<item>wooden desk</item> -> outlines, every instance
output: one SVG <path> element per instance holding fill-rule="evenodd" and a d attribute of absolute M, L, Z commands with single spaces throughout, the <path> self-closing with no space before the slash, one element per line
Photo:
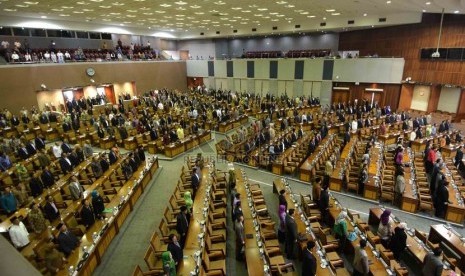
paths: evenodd
<path fill-rule="evenodd" d="M 463 272 L 465 269 L 465 247 L 459 236 L 457 236 L 454 232 L 447 229 L 445 225 L 441 224 L 436 225 L 431 225 L 428 240 L 434 243 L 444 242 L 445 244 L 461 257 L 457 261 L 457 265 Z"/>
<path fill-rule="evenodd" d="M 313 153 L 304 161 L 300 167 L 300 180 L 307 182 L 310 182 L 311 179 L 314 175 L 315 166 L 318 161 L 318 159 L 324 150 L 326 145 L 331 141 L 333 140 L 335 136 L 334 135 L 330 135 L 328 134 L 325 138 L 320 141 L 320 143 Z"/>

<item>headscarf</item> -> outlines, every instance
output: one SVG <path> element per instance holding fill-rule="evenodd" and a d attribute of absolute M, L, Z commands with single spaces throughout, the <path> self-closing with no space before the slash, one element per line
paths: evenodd
<path fill-rule="evenodd" d="M 96 198 L 98 195 L 98 191 L 97 190 L 93 190 L 91 193 L 92 198 Z"/>
<path fill-rule="evenodd" d="M 383 225 L 387 225 L 388 224 L 391 212 L 389 209 L 385 209 L 380 218 L 381 222 Z"/>
<path fill-rule="evenodd" d="M 286 206 L 284 205 L 279 205 L 279 211 L 278 209 L 279 218 L 281 219 L 285 218 L 286 212 Z"/>
<path fill-rule="evenodd" d="M 191 209 L 193 204 L 193 200 L 192 200 L 190 191 L 185 191 L 184 194 L 184 198 L 185 204 L 188 210 L 189 213 Z"/>
<path fill-rule="evenodd" d="M 163 268 L 169 268 L 169 276 L 176 275 L 175 266 L 175 262 L 172 257 L 170 252 L 168 251 L 162 253 L 161 257 L 163 264 Z M 166 273 L 166 270 L 165 271 Z"/>
<path fill-rule="evenodd" d="M 341 211 L 337 217 L 335 223 L 336 224 L 338 224 L 344 221 L 345 221 L 346 217 L 347 217 L 347 213 L 345 211 Z"/>

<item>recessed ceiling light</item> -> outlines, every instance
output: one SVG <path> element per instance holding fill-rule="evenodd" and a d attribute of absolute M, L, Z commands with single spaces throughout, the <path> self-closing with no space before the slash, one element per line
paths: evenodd
<path fill-rule="evenodd" d="M 239 7 L 234 7 L 230 9 L 236 10 L 240 10 L 243 8 Z"/>
<path fill-rule="evenodd" d="M 41 16 L 42 19 L 46 19 L 48 17 L 46 16 Z"/>
<path fill-rule="evenodd" d="M 59 14 L 60 17 L 68 17 L 71 15 L 65 14 Z M 104 20 L 104 19 L 103 18 L 103 20 Z M 108 21 L 109 21 L 109 20 L 108 19 Z"/>
<path fill-rule="evenodd" d="M 317 16 L 313 15 L 310 15 L 306 17 L 310 18 L 315 18 Z"/>
<path fill-rule="evenodd" d="M 85 12 L 81 11 L 73 11 L 73 13 L 78 14 L 82 14 Z"/>
<path fill-rule="evenodd" d="M 248 10 L 243 10 L 240 12 L 246 13 L 250 13 L 252 11 Z"/>
<path fill-rule="evenodd" d="M 261 11 L 265 11 L 269 9 L 265 8 L 259 8 L 256 10 Z"/>
<path fill-rule="evenodd" d="M 366 17 L 367 15 L 367 13 L 364 13 L 363 16 Z"/>
<path fill-rule="evenodd" d="M 326 12 L 335 12 L 335 9 L 326 9 Z"/>
<path fill-rule="evenodd" d="M 40 2 L 37 2 L 25 1 L 24 4 L 32 5 L 36 5 Z"/>
<path fill-rule="evenodd" d="M 190 6 L 190 8 L 195 9 L 201 8 L 201 6 L 197 5 L 192 5 L 194 6 Z"/>
<path fill-rule="evenodd" d="M 112 5 L 117 6 L 121 6 L 126 5 L 124 3 L 114 2 L 116 3 L 112 3 Z"/>
<path fill-rule="evenodd" d="M 52 11 L 56 11 L 60 12 L 64 10 L 62 9 L 55 8 L 53 9 L 52 10 Z"/>
<path fill-rule="evenodd" d="M 387 4 L 391 4 L 391 1 L 389 0 L 385 3 Z"/>
<path fill-rule="evenodd" d="M 171 5 L 169 4 L 163 3 L 165 4 L 160 4 L 161 7 L 171 7 Z"/>
<path fill-rule="evenodd" d="M 30 6 L 28 5 L 24 5 L 18 4 L 14 6 L 17 6 L 15 7 L 26 8 Z"/>
<path fill-rule="evenodd" d="M 296 5 L 289 4 L 284 7 L 290 8 L 294 8 L 295 6 Z"/>
<path fill-rule="evenodd" d="M 461 11 L 457 10 L 455 11 L 453 12 L 457 14 Z"/>
<path fill-rule="evenodd" d="M 217 5 L 222 5 L 227 4 L 223 1 L 217 1 L 213 3 Z"/>
<path fill-rule="evenodd" d="M 124 24 L 119 24 L 120 26 L 124 26 Z"/>
<path fill-rule="evenodd" d="M 427 11 L 424 9 L 421 11 L 424 13 Z"/>
<path fill-rule="evenodd" d="M 173 2 L 176 4 L 179 5 L 185 5 L 188 3 L 183 1 L 182 1 Z"/>
<path fill-rule="evenodd" d="M 276 4 L 282 5 L 288 3 L 285 1 L 277 1 Z"/>
<path fill-rule="evenodd" d="M 174 32 L 174 29 L 169 30 L 172 32 Z"/>
<path fill-rule="evenodd" d="M 100 8 L 107 9 L 111 8 L 111 6 L 99 6 Z"/>
<path fill-rule="evenodd" d="M 134 13 L 139 12 L 136 10 L 127 10 L 127 12 Z"/>
<path fill-rule="evenodd" d="M 323 16 L 323 20 L 326 20 L 328 18 L 324 17 Z"/>
<path fill-rule="evenodd" d="M 431 2 L 427 2 L 424 4 L 429 5 L 431 4 Z"/>
<path fill-rule="evenodd" d="M 331 15 L 336 16 L 341 14 L 337 12 L 338 13 L 331 13 Z"/>

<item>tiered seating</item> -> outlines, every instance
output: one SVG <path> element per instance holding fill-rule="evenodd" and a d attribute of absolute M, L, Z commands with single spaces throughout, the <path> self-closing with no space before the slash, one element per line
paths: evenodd
<path fill-rule="evenodd" d="M 330 49 L 313 49 L 309 50 L 291 50 L 286 53 L 286 57 L 291 58 L 309 58 L 326 57 L 330 55 L 331 51 Z"/>
<path fill-rule="evenodd" d="M 283 55 L 284 54 L 280 51 L 248 51 L 245 55 L 246 58 L 281 58 Z"/>

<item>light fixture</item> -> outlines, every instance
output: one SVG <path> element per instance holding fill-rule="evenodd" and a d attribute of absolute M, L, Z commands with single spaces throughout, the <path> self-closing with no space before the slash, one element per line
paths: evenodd
<path fill-rule="evenodd" d="M 367 13 L 364 13 L 363 16 L 366 17 L 367 15 Z"/>
<path fill-rule="evenodd" d="M 458 10 L 455 10 L 454 13 L 457 14 L 461 11 Z"/>
<path fill-rule="evenodd" d="M 47 87 L 43 82 L 40 86 L 42 90 L 46 90 L 47 88 Z"/>
<path fill-rule="evenodd" d="M 42 19 L 46 19 L 47 17 L 48 16 L 43 16 L 45 15 L 41 16 Z"/>
<path fill-rule="evenodd" d="M 391 4 L 391 1 L 389 0 L 385 3 L 387 4 Z"/>
<path fill-rule="evenodd" d="M 424 4 L 429 5 L 431 4 L 431 2 L 427 2 Z"/>
<path fill-rule="evenodd" d="M 436 51 L 430 56 L 433 58 L 439 58 L 440 56 L 439 50 L 440 42 L 442 31 L 443 22 L 444 12 L 444 8 L 442 9 L 441 18 L 439 32 L 437 46 Z"/>

